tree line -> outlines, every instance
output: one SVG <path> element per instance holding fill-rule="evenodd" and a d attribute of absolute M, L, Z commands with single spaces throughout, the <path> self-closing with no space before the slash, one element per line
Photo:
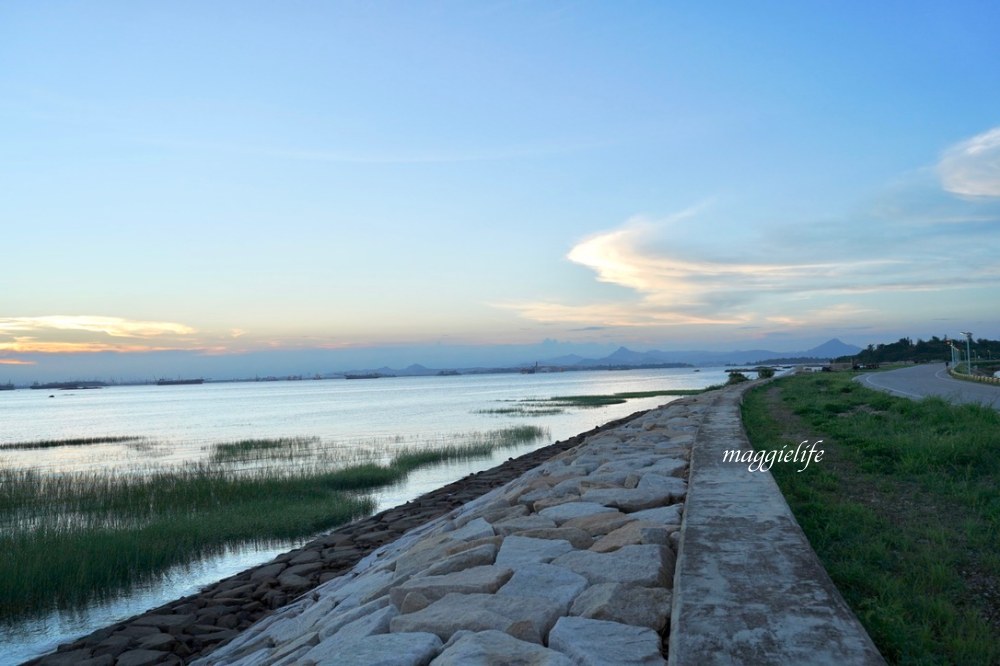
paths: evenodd
<path fill-rule="evenodd" d="M 961 350 L 964 362 L 966 350 L 966 339 L 933 336 L 928 340 L 918 339 L 915 343 L 910 337 L 904 337 L 893 343 L 870 344 L 856 355 L 839 357 L 836 362 L 852 362 L 856 364 L 871 365 L 894 362 L 935 362 L 948 361 L 952 359 L 951 343 Z M 987 363 L 994 361 L 1000 363 L 1000 341 L 981 338 L 972 341 L 970 345 L 974 364 L 980 361 Z"/>

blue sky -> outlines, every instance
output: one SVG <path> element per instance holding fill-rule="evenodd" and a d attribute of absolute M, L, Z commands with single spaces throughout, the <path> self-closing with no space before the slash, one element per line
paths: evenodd
<path fill-rule="evenodd" d="M 1000 8 L 989 2 L 790 3 L 540 2 L 14 2 L 0 4 L 0 193 L 4 286 L 0 293 L 0 368 L 24 377 L 70 355 L 114 351 L 135 358 L 154 350 L 220 355 L 272 350 L 355 349 L 401 345 L 527 345 L 547 339 L 569 344 L 671 349 L 754 347 L 801 349 L 836 335 L 855 344 L 974 331 L 978 337 L 1000 337 Z"/>

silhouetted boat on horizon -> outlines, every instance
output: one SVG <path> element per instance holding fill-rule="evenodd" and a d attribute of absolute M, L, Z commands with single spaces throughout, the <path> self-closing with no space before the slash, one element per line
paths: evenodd
<path fill-rule="evenodd" d="M 205 379 L 199 378 L 195 379 L 160 379 L 156 382 L 158 386 L 175 385 L 190 385 L 203 384 Z"/>

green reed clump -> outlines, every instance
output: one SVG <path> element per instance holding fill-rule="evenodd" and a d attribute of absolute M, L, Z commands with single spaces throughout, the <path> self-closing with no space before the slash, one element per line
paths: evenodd
<path fill-rule="evenodd" d="M 19 442 L 0 445 L 0 450 L 28 450 L 75 446 L 82 446 L 111 443 L 141 442 L 147 438 L 139 436 L 100 436 L 96 437 L 73 438 Z"/>
<path fill-rule="evenodd" d="M 289 437 L 272 439 L 248 439 L 231 442 L 220 443 L 213 445 L 210 461 L 215 463 L 238 462 L 253 460 L 292 460 L 300 457 L 302 453 L 310 451 L 320 441 L 318 437 Z"/>
<path fill-rule="evenodd" d="M 451 460 L 464 460 L 489 456 L 498 449 L 510 448 L 533 442 L 548 435 L 547 429 L 532 426 L 513 426 L 508 428 L 480 433 L 467 433 L 465 441 L 423 448 L 404 447 L 397 451 L 390 466 L 409 471 L 417 468 Z"/>
<path fill-rule="evenodd" d="M 505 407 L 476 410 L 472 413 L 508 416 L 529 416 L 527 417 L 554 415 L 564 413 L 565 409 L 558 407 L 539 407 L 518 406 L 514 407 Z"/>

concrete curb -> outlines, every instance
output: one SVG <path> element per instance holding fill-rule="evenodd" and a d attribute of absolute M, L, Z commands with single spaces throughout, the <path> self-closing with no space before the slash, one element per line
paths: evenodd
<path fill-rule="evenodd" d="M 830 579 L 793 516 L 770 472 L 749 472 L 745 463 L 723 462 L 724 450 L 751 448 L 742 426 L 740 407 L 747 384 L 721 390 L 710 405 L 711 416 L 704 421 L 695 440 L 675 578 L 668 664 L 675 666 L 715 664 L 882 664 L 886 663 Z"/>

